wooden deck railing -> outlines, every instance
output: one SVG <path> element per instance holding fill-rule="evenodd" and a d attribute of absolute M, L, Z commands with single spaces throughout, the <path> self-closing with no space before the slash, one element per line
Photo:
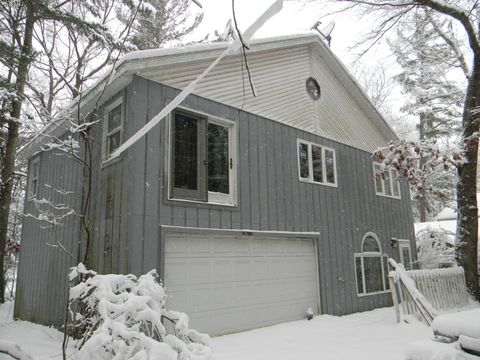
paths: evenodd
<path fill-rule="evenodd" d="M 401 264 L 397 264 L 393 259 L 389 259 L 390 264 L 394 270 L 389 275 L 391 291 L 396 313 L 397 321 L 400 321 L 402 316 L 419 314 L 429 325 L 440 311 L 464 307 L 468 302 L 468 295 L 465 282 L 464 270 L 460 267 L 454 268 L 426 270 L 412 270 L 406 271 Z"/>
<path fill-rule="evenodd" d="M 465 278 L 464 269 L 461 267 L 427 270 L 411 270 L 406 272 L 415 282 L 416 286 L 421 293 L 427 298 L 434 308 L 440 311 L 445 310 L 449 310 L 463 307 L 468 304 L 468 295 Z"/>

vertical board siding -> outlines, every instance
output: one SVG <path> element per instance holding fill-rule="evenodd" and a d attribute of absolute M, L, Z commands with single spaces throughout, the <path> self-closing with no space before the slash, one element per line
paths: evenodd
<path fill-rule="evenodd" d="M 67 277 L 70 268 L 76 264 L 78 257 L 78 245 L 80 226 L 78 215 L 72 215 L 63 219 L 62 225 L 53 228 L 45 222 L 34 219 L 39 213 L 33 200 L 27 199 L 25 205 L 22 237 L 17 284 L 17 293 L 15 307 L 15 317 L 44 324 L 60 326 L 63 322 L 64 313 L 67 295 Z M 83 168 L 79 163 L 61 153 L 50 151 L 37 154 L 40 159 L 39 188 L 36 198 L 47 200 L 54 204 L 64 204 L 69 206 L 76 214 L 80 214 L 82 180 L 83 176 Z M 58 244 L 62 244 L 66 251 L 59 249 Z"/>
<path fill-rule="evenodd" d="M 181 106 L 237 122 L 237 158 L 238 206 L 210 206 L 206 204 L 168 200 L 168 182 L 166 158 L 168 151 L 166 127 L 165 121 L 161 122 L 158 156 L 146 152 L 147 161 L 141 162 L 151 172 L 163 170 L 163 188 L 159 193 L 157 225 L 167 225 L 210 228 L 224 228 L 281 231 L 319 231 L 318 248 L 322 311 L 331 314 L 345 314 L 387 305 L 389 294 L 361 297 L 357 297 L 353 254 L 360 251 L 361 238 L 368 231 L 373 231 L 379 236 L 383 251 L 394 256 L 390 244 L 390 237 L 410 238 L 412 223 L 405 217 L 409 204 L 407 189 L 402 185 L 402 200 L 383 198 L 376 195 L 374 189 L 372 161 L 370 153 L 273 121 L 196 96 L 190 96 Z M 332 187 L 298 181 L 297 142 L 299 138 L 335 149 L 338 187 Z M 163 105 L 157 100 L 169 101 L 178 91 L 146 79 L 150 94 L 163 91 L 164 96 L 150 96 L 147 105 L 133 101 L 129 102 L 137 122 L 143 117 L 146 109 L 152 114 L 159 111 Z M 143 253 L 148 253 L 161 272 L 161 255 L 145 242 L 137 241 L 135 246 L 143 246 Z M 135 194 L 141 194 L 147 191 L 140 181 L 134 181 Z M 151 227 L 149 238 L 161 240 L 160 229 Z M 127 156 L 128 161 L 133 161 L 133 157 Z M 138 235 L 146 230 L 138 229 Z M 142 261 L 140 257 L 134 261 Z"/>
<path fill-rule="evenodd" d="M 95 124 L 91 131 L 95 139 L 93 149 L 92 200 L 88 215 L 93 238 L 91 262 L 95 270 L 140 274 L 155 268 L 161 275 L 163 268 L 161 248 L 163 241 L 160 226 L 167 225 L 207 228 L 244 229 L 282 231 L 319 231 L 318 246 L 319 275 L 322 312 L 339 315 L 370 309 L 388 304 L 389 294 L 361 297 L 357 297 L 355 277 L 354 253 L 359 252 L 362 238 L 367 231 L 375 232 L 381 241 L 382 249 L 390 255 L 399 256 L 390 247 L 390 237 L 409 239 L 413 230 L 407 185 L 402 184 L 402 200 L 375 196 L 372 161 L 369 153 L 302 130 L 206 99 L 191 95 L 181 106 L 235 122 L 237 134 L 237 206 L 224 206 L 168 200 L 168 122 L 165 118 L 146 136 L 126 151 L 119 160 L 111 164 L 101 165 L 102 122 Z M 50 260 L 64 256 L 56 252 L 55 257 L 49 257 L 52 251 L 41 245 L 49 237 L 29 218 L 24 224 L 24 236 L 27 241 L 22 246 L 21 262 L 35 258 L 28 271 L 21 265 L 19 272 L 19 299 L 16 313 L 22 318 L 46 323 L 62 319 L 62 310 L 58 315 L 47 301 L 39 302 L 48 286 L 47 281 L 38 283 L 33 277 L 32 266 L 44 274 L 58 274 L 72 263 L 67 257 L 58 264 Z M 124 97 L 124 138 L 128 138 L 154 116 L 178 93 L 176 89 L 136 76 L 126 88 L 107 102 L 105 106 L 120 96 Z M 297 139 L 303 139 L 332 148 L 336 151 L 337 178 L 338 186 L 332 187 L 298 181 Z M 74 185 L 78 187 L 83 173 L 68 162 L 57 167 L 55 172 L 64 172 L 63 178 L 51 177 L 50 182 L 61 181 L 65 190 Z M 106 216 L 107 178 L 113 177 L 113 218 L 107 221 Z M 78 224 L 73 222 L 64 229 L 64 236 L 76 240 L 70 246 L 77 252 Z M 50 295 L 50 299 L 61 309 L 66 295 L 66 288 Z M 42 154 L 42 181 L 48 173 L 43 166 L 48 161 L 53 168 L 58 160 Z M 27 210 L 33 211 L 32 205 L 27 202 Z M 56 314 L 51 318 L 46 318 L 53 310 Z M 106 243 L 106 233 L 112 236 Z"/>

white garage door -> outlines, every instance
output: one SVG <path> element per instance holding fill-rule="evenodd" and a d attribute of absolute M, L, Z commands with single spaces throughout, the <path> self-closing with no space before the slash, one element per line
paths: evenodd
<path fill-rule="evenodd" d="M 287 238 L 268 236 L 173 234 L 167 234 L 165 245 L 165 285 L 170 298 L 168 304 L 169 309 L 186 312 L 189 316 L 191 328 L 214 335 L 254 328 L 304 318 L 308 308 L 312 307 L 315 313 L 319 311 L 317 264 L 314 239 L 302 238 Z"/>

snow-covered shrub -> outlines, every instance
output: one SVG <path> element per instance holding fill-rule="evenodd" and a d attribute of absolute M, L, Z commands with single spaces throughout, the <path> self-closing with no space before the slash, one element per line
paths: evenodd
<path fill-rule="evenodd" d="M 209 346 L 210 337 L 189 328 L 189 320 L 186 314 L 166 309 L 166 294 L 154 270 L 142 276 L 111 274 L 101 275 L 87 269 L 81 263 L 70 272 L 70 281 L 78 279 L 79 283 L 70 288 L 69 307 L 74 329 L 80 332 L 80 338 L 77 344 L 79 349 L 77 356 L 78 360 L 89 359 L 129 359 L 144 360 L 148 359 L 171 360 L 204 360 L 211 359 L 211 350 Z M 168 333 L 165 326 L 168 322 L 173 333 Z"/>
<path fill-rule="evenodd" d="M 435 229 L 428 227 L 417 233 L 417 260 L 421 269 L 431 269 L 455 266 L 456 264 L 455 248 L 449 239 L 453 240 L 455 236 L 452 232 L 442 229 Z"/>

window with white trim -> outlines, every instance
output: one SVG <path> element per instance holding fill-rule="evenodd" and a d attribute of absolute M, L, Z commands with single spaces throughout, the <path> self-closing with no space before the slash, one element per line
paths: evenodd
<path fill-rule="evenodd" d="M 223 204 L 234 205 L 236 200 L 236 183 L 235 168 L 236 162 L 235 123 L 233 122 L 181 109 L 177 109 L 172 113 L 170 123 L 170 198 Z"/>
<path fill-rule="evenodd" d="M 38 193 L 39 183 L 40 158 L 36 157 L 35 159 L 31 160 L 30 166 L 30 170 L 28 188 L 28 198 L 32 198 L 36 197 Z"/>
<path fill-rule="evenodd" d="M 302 181 L 332 186 L 337 186 L 336 159 L 335 154 L 335 150 L 321 145 L 298 139 L 297 142 L 297 153 L 299 178 Z"/>
<path fill-rule="evenodd" d="M 367 295 L 386 292 L 389 291 L 387 254 L 382 254 L 380 242 L 376 234 L 369 232 L 364 235 L 362 240 L 361 253 L 355 253 L 354 256 L 356 273 L 357 291 L 358 295 Z"/>
<path fill-rule="evenodd" d="M 121 145 L 123 138 L 123 119 L 122 98 L 119 98 L 111 104 L 107 106 L 105 110 L 104 127 L 104 161 L 108 160 L 113 152 Z"/>
<path fill-rule="evenodd" d="M 400 199 L 401 197 L 399 177 L 397 170 L 391 168 L 388 172 L 382 172 L 380 163 L 373 163 L 374 178 L 376 194 L 382 196 L 395 198 Z"/>

